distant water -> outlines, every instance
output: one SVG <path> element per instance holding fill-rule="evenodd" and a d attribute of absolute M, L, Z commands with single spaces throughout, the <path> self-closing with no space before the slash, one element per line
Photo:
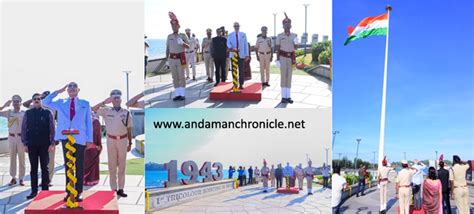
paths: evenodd
<path fill-rule="evenodd" d="M 148 50 L 149 54 L 149 59 L 153 59 L 165 57 L 166 51 L 166 40 L 164 39 L 149 39 L 147 40 L 149 45 L 150 46 Z"/>
<path fill-rule="evenodd" d="M 8 135 L 8 131 L 7 122 L 6 118 L 0 117 L 0 138 L 7 137 Z"/>
<path fill-rule="evenodd" d="M 147 189 L 152 188 L 164 188 L 164 184 L 167 180 L 168 178 L 168 174 L 167 170 L 146 170 L 145 173 L 145 185 Z M 188 179 L 189 177 L 190 176 L 185 176 L 182 174 L 180 170 L 178 170 L 178 180 L 180 180 L 183 178 Z M 228 170 L 226 169 L 224 170 L 223 171 L 223 178 L 226 179 L 228 178 Z M 203 177 L 199 175 L 198 180 L 199 182 L 202 181 Z M 237 178 L 237 172 L 235 172 L 233 176 L 233 178 Z M 215 170 L 214 172 L 213 170 L 213 174 L 216 174 Z"/>

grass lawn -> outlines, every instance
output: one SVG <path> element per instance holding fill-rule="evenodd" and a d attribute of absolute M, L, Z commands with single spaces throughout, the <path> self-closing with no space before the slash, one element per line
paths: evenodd
<path fill-rule="evenodd" d="M 126 170 L 125 174 L 128 175 L 144 175 L 144 158 L 137 158 L 133 159 L 130 159 L 126 161 Z M 107 170 L 104 170 L 100 171 L 100 174 L 108 174 L 108 172 Z M 107 162 L 104 162 L 100 164 L 108 165 L 107 164 Z"/>

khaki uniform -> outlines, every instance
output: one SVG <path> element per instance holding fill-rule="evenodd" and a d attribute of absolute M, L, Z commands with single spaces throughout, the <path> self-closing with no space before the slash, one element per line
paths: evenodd
<path fill-rule="evenodd" d="M 128 143 L 129 143 L 128 136 L 121 139 L 117 139 L 116 137 L 124 136 L 128 134 L 128 129 L 132 127 L 132 120 L 128 110 L 122 108 L 118 111 L 108 107 L 104 107 L 97 110 L 97 115 L 102 116 L 105 123 L 105 127 L 108 135 L 107 140 L 107 144 L 108 166 L 110 177 L 110 185 L 112 190 L 117 190 L 117 176 L 118 178 L 118 189 L 123 189 L 125 184 L 125 168 L 127 151 Z"/>
<path fill-rule="evenodd" d="M 453 183 L 453 195 L 456 205 L 458 213 L 463 214 L 469 214 L 469 191 L 467 185 L 466 178 L 465 180 L 466 175 L 466 171 L 469 169 L 469 165 L 465 164 L 463 165 L 459 164 L 455 164 L 451 169 L 449 178 Z"/>
<path fill-rule="evenodd" d="M 409 214 L 409 209 L 411 204 L 412 194 L 412 190 L 411 186 L 412 176 L 414 175 L 415 171 L 416 170 L 408 169 L 402 169 L 398 174 L 396 181 L 398 183 L 399 187 L 398 193 L 399 197 L 399 204 L 400 214 Z"/>
<path fill-rule="evenodd" d="M 304 168 L 304 174 L 306 178 L 308 193 L 312 193 L 312 185 L 314 177 L 314 176 L 316 173 L 316 168 L 307 166 L 309 167 Z"/>
<path fill-rule="evenodd" d="M 284 88 L 291 88 L 292 76 L 293 65 L 292 58 L 281 55 L 280 55 L 279 59 L 280 63 L 281 79 L 281 87 Z M 296 45 L 294 41 L 297 36 L 297 34 L 291 33 L 287 35 L 284 33 L 280 33 L 277 37 L 276 41 L 276 45 L 279 46 L 281 51 L 290 52 L 294 52 L 295 50 L 295 45 Z"/>
<path fill-rule="evenodd" d="M 171 71 L 173 81 L 173 85 L 175 89 L 184 90 L 185 85 L 186 87 L 186 82 L 184 72 L 184 66 L 187 66 L 181 64 L 181 60 L 179 59 L 175 59 L 169 58 L 168 60 L 170 69 Z M 186 43 L 188 43 L 188 39 L 186 35 L 181 33 L 177 33 L 179 34 L 172 34 L 168 35 L 167 42 L 167 49 L 168 49 L 170 53 L 177 54 L 182 53 L 184 52 L 184 48 L 183 46 L 178 44 L 177 40 L 180 38 Z"/>
<path fill-rule="evenodd" d="M 256 45 L 256 49 L 258 53 L 259 58 L 260 68 L 261 82 L 263 83 L 267 83 L 269 82 L 270 68 L 270 60 L 272 55 L 271 48 L 271 38 L 269 37 L 264 38 L 260 36 L 257 40 Z"/>
<path fill-rule="evenodd" d="M 213 79 L 214 75 L 214 61 L 211 55 L 211 51 L 210 49 L 212 41 L 212 38 L 206 38 L 208 37 L 204 38 L 202 43 L 203 51 L 204 62 L 205 62 L 206 73 L 208 77 L 209 78 Z"/>
<path fill-rule="evenodd" d="M 193 76 L 196 76 L 196 68 L 195 64 L 196 54 L 195 55 L 196 51 L 197 42 L 195 38 L 188 38 L 188 42 L 189 48 L 186 49 L 186 59 L 187 63 L 186 70 L 186 75 L 188 78 L 190 73 L 189 69 L 190 65 L 192 66 L 192 70 Z"/>
<path fill-rule="evenodd" d="M 268 188 L 268 183 L 270 176 L 270 169 L 268 167 L 264 166 L 261 169 L 262 180 L 264 189 L 266 191 Z"/>
<path fill-rule="evenodd" d="M 8 110 L 0 112 L 0 116 L 7 118 L 8 122 L 8 130 L 9 134 L 8 137 L 10 157 L 10 174 L 12 178 L 16 178 L 17 168 L 17 155 L 18 157 L 19 167 L 19 171 L 18 178 L 23 181 L 25 174 L 25 147 L 21 139 L 21 129 L 24 115 L 25 111 L 14 112 L 13 110 Z"/>
<path fill-rule="evenodd" d="M 271 186 L 271 187 L 275 187 L 276 180 L 275 177 L 275 170 L 273 167 L 270 171 Z"/>
<path fill-rule="evenodd" d="M 295 170 L 295 175 L 298 181 L 298 187 L 301 191 L 303 188 L 304 176 L 304 172 L 302 168 L 298 167 L 296 167 Z"/>
<path fill-rule="evenodd" d="M 387 198 L 388 179 L 389 171 L 390 173 L 391 168 L 385 166 L 381 166 L 378 170 L 378 178 L 381 180 L 379 186 L 380 184 L 380 211 L 385 210 L 386 210 Z"/>

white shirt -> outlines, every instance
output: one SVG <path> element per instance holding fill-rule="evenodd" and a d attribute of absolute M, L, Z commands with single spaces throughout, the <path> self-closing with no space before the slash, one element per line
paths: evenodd
<path fill-rule="evenodd" d="M 341 202 L 342 192 L 343 189 L 346 184 L 346 179 L 345 181 L 344 177 L 334 173 L 332 176 L 332 192 L 331 207 L 336 207 Z"/>
<path fill-rule="evenodd" d="M 416 164 L 412 167 L 415 168 L 418 170 L 413 176 L 412 179 L 413 184 L 417 185 L 421 185 L 424 179 L 423 178 L 424 174 L 426 174 L 422 171 L 427 168 L 426 167 L 423 163 L 420 162 L 419 164 Z"/>

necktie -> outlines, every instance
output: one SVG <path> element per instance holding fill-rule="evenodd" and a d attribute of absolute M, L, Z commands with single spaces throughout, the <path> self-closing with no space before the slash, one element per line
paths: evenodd
<path fill-rule="evenodd" d="M 75 115 L 75 102 L 74 100 L 76 99 L 72 98 L 71 97 L 70 110 L 70 120 L 72 121 Z"/>
<path fill-rule="evenodd" d="M 237 45 L 236 49 L 238 50 L 239 48 L 238 36 L 238 32 L 236 32 L 236 47 Z"/>

